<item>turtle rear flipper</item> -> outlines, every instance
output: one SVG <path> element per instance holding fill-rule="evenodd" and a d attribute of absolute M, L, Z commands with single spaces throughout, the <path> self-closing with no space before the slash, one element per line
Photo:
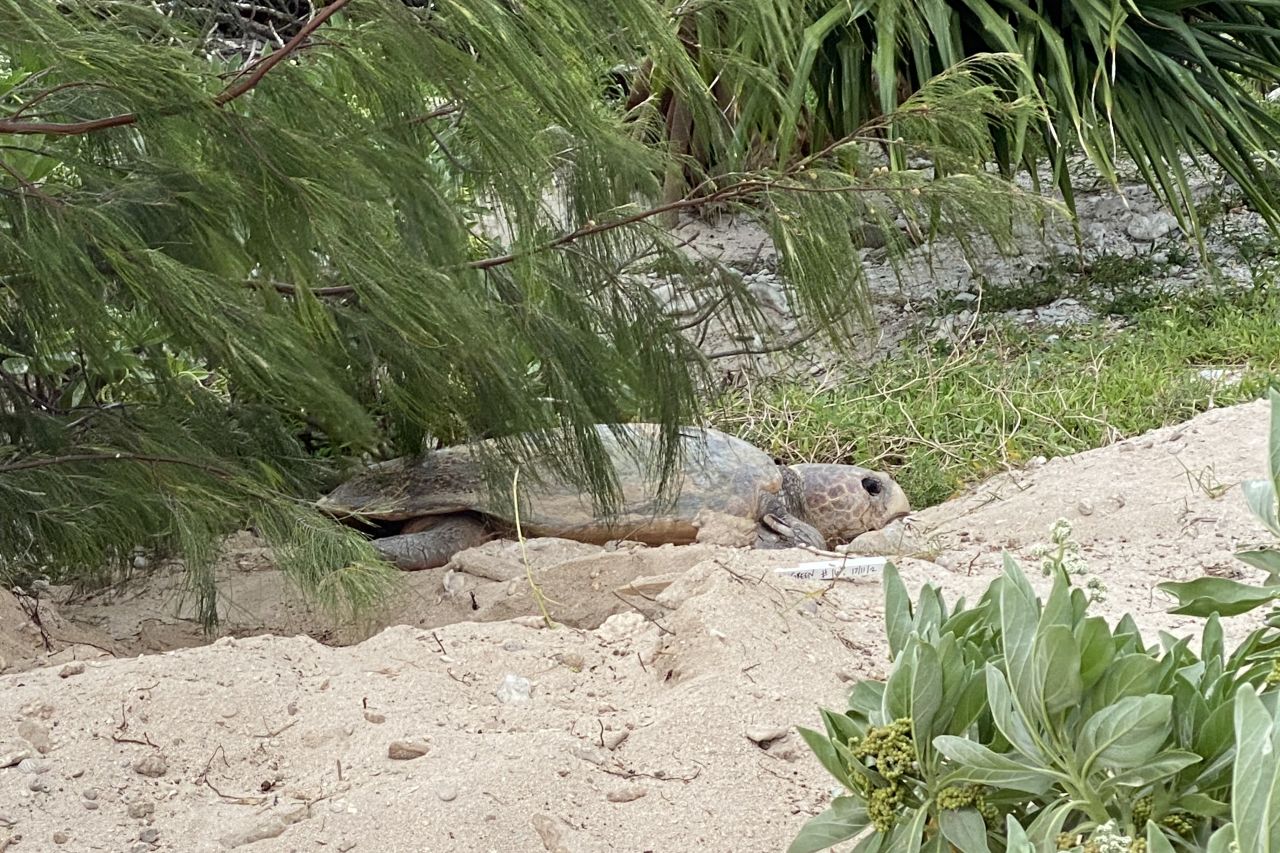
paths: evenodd
<path fill-rule="evenodd" d="M 382 557 L 403 570 L 412 571 L 436 568 L 446 564 L 460 551 L 482 544 L 494 535 L 480 515 L 473 513 L 461 513 L 452 515 L 426 517 L 406 525 L 410 532 L 373 540 L 371 544 Z"/>

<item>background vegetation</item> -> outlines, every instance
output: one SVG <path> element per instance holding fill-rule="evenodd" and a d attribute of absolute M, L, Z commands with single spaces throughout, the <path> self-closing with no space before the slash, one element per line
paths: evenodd
<path fill-rule="evenodd" d="M 1125 151 L 1148 181 L 1189 217 L 1184 155 L 1202 152 L 1238 181 L 1237 190 L 1267 218 L 1275 208 L 1267 144 L 1277 121 L 1257 95 L 1275 77 L 1274 11 L 1236 2 L 1157 7 L 781 4 L 740 0 L 682 6 L 565 0 L 431 4 L 340 0 L 306 10 L 287 4 L 233 16 L 214 1 L 165 6 L 110 0 L 81 6 L 2 0 L 0 13 L 0 241 L 0 547 L 6 574 L 101 582 L 141 550 L 182 552 L 207 620 L 217 617 L 209 563 L 220 533 L 250 523 L 270 537 L 294 579 L 332 606 L 361 609 L 394 580 L 355 534 L 314 516 L 308 501 L 349 461 L 494 436 L 507 462 L 538 452 L 610 505 L 612 479 L 589 425 L 644 418 L 674 428 L 702 417 L 713 394 L 702 359 L 634 270 L 656 266 L 719 292 L 732 323 L 753 324 L 755 304 L 735 278 L 692 266 L 663 226 L 674 215 L 739 209 L 761 218 L 784 251 L 781 273 L 803 316 L 839 350 L 869 317 L 858 249 L 868 224 L 880 225 L 894 253 L 942 225 L 985 234 L 1003 246 L 1045 207 L 991 171 L 1048 154 L 1069 202 L 1065 156 L 1083 151 L 1108 178 Z M 713 420 L 788 457 L 884 463 L 897 471 L 921 505 L 999 467 L 1099 443 L 1258 392 L 1275 361 L 1269 279 L 1247 293 L 1173 300 L 1142 291 L 1136 270 L 1107 297 L 1133 319 L 1128 329 L 1087 328 L 1051 343 L 1008 329 L 951 350 L 917 346 L 833 391 L 767 381 L 712 407 Z M 669 440 L 653 468 L 659 486 L 675 460 Z M 1233 370 L 1231 383 L 1205 382 L 1198 366 Z M 545 428 L 567 427 L 562 445 Z"/>
<path fill-rule="evenodd" d="M 866 217 L 943 221 L 1005 237 L 1041 206 L 980 168 L 993 147 L 991 129 L 1026 121 L 1043 108 L 1034 98 L 1003 98 L 1018 57 L 981 57 L 941 74 L 901 106 L 902 145 L 934 144 L 946 122 L 945 156 L 970 167 L 945 178 L 855 168 L 874 126 L 802 158 L 734 174 L 693 196 L 658 204 L 668 172 L 682 161 L 601 93 L 616 61 L 639 51 L 662 62 L 664 80 L 694 115 L 728 121 L 681 41 L 677 15 L 655 4 L 561 0 L 526 8 L 495 0 L 410 6 L 377 0 L 334 0 L 266 42 L 225 32 L 223 5 L 0 0 L 0 349 L 0 555 L 9 578 L 100 579 L 144 549 L 182 553 L 206 620 L 217 618 L 210 562 L 219 534 L 246 523 L 268 535 L 289 575 L 330 606 L 360 609 L 395 578 L 352 531 L 322 521 L 308 505 L 336 460 L 419 450 L 439 443 L 494 436 L 509 462 L 535 452 L 591 490 L 607 511 L 613 483 L 591 425 L 639 419 L 662 423 L 666 440 L 653 466 L 658 486 L 674 461 L 674 429 L 699 417 L 703 361 L 631 268 L 642 262 L 693 273 L 658 219 L 705 206 L 750 206 L 787 250 L 784 268 L 808 319 L 839 345 L 867 314 L 851 223 Z M 716 277 L 726 311 L 739 323 L 751 323 L 753 307 L 733 278 Z"/>
<path fill-rule="evenodd" d="M 258 528 L 301 590 L 349 616 L 377 602 L 395 580 L 358 534 L 317 516 L 310 502 L 348 463 L 491 436 L 508 464 L 538 453 L 610 506 L 613 482 L 591 425 L 640 419 L 660 422 L 667 440 L 651 467 L 659 487 L 673 468 L 676 427 L 706 416 L 786 457 L 883 464 L 895 468 L 919 505 L 940 500 L 967 481 L 1032 457 L 1080 450 L 1260 392 L 1278 367 L 1277 298 L 1269 273 L 1244 289 L 1166 295 L 1143 285 L 1154 270 L 1126 260 L 1087 279 L 1076 295 L 1129 318 L 1123 328 L 1099 323 L 1054 338 L 997 326 L 947 347 L 918 342 L 833 389 L 766 381 L 719 398 L 703 359 L 637 272 L 654 266 L 709 286 L 731 323 L 752 326 L 756 307 L 738 278 L 692 265 L 665 226 L 684 214 L 730 210 L 757 216 L 772 236 L 803 319 L 839 350 L 870 316 L 859 251 L 872 223 L 896 252 L 943 227 L 985 235 L 1003 249 L 1049 206 L 1006 180 L 1015 168 L 1049 162 L 1057 189 L 1070 205 L 1069 156 L 1082 153 L 1108 181 L 1125 157 L 1189 226 L 1201 219 L 1187 182 L 1192 154 L 1213 161 L 1264 220 L 1280 225 L 1273 147 L 1280 123 L 1260 96 L 1280 79 L 1280 11 L 1262 2 L 839 2 L 563 0 L 333 0 L 327 4 L 187 2 L 0 0 L 0 578 L 105 582 L 140 552 L 180 553 L 206 622 L 218 617 L 211 564 L 221 535 L 243 524 Z M 1043 603 L 1013 565 L 977 604 L 949 609 L 931 588 L 913 603 L 889 573 L 886 604 L 895 671 L 885 683 L 865 682 L 809 743 L 850 794 L 804 830 L 795 850 L 816 850 L 867 832 L 857 850 L 1022 850 L 1124 843 L 1127 850 L 1275 848 L 1275 766 L 1255 759 L 1277 746 L 1274 635 L 1265 629 L 1228 655 L 1214 616 L 1274 601 L 1277 558 L 1256 552 L 1245 559 L 1273 573 L 1260 590 L 1203 580 L 1175 589 L 1186 612 L 1209 617 L 1198 653 L 1171 637 L 1150 649 L 1129 620 L 1110 627 L 1087 615 L 1088 596 L 1061 577 Z M 1030 281 L 992 297 L 988 307 L 1013 306 L 1063 282 Z M 1249 498 L 1273 531 L 1279 466 Z"/>

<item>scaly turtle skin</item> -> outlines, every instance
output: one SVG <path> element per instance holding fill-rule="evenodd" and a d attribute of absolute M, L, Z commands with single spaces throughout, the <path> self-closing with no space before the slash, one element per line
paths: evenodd
<path fill-rule="evenodd" d="M 717 430 L 688 428 L 681 433 L 682 455 L 671 498 L 661 501 L 643 464 L 658 438 L 656 425 L 632 424 L 619 427 L 596 427 L 614 468 L 621 495 L 615 515 L 598 517 L 588 494 L 555 476 L 521 474 L 520 529 L 526 537 L 551 536 L 598 544 L 621 538 L 651 544 L 694 542 L 699 532 L 695 520 L 704 510 L 757 522 L 757 547 L 787 547 L 802 543 L 821 548 L 841 544 L 906 514 L 910 506 L 900 487 L 887 475 L 848 465 L 779 465 L 760 449 Z M 319 502 L 319 508 L 335 516 L 351 516 L 398 527 L 391 536 L 374 540 L 375 547 L 403 569 L 422 569 L 443 565 L 458 551 L 515 529 L 509 488 L 490 488 L 477 447 L 466 445 L 439 450 L 419 459 L 397 459 L 374 466 L 338 487 Z"/>

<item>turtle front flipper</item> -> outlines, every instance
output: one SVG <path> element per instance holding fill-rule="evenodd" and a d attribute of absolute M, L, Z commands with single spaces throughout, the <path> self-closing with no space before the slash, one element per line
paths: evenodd
<path fill-rule="evenodd" d="M 804 511 L 802 500 L 799 496 L 799 479 L 794 473 L 784 468 L 780 492 L 762 494 L 757 521 L 757 533 L 755 547 L 761 549 L 780 549 L 807 546 L 822 550 L 827 548 L 826 539 L 820 531 L 801 516 Z"/>
<path fill-rule="evenodd" d="M 446 565 L 458 551 L 477 546 L 492 538 L 493 534 L 479 515 L 471 513 L 462 513 L 453 515 L 435 516 L 413 521 L 406 525 L 409 532 L 372 540 L 371 544 L 382 557 L 403 570 L 414 571 L 435 568 Z"/>
<path fill-rule="evenodd" d="M 820 550 L 826 550 L 826 542 L 817 529 L 809 524 L 788 513 L 780 514 L 766 513 L 759 521 L 757 529 L 756 549 L 783 549 L 807 545 Z"/>

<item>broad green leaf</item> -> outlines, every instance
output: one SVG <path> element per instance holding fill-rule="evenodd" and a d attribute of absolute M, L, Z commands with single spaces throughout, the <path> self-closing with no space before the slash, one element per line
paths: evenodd
<path fill-rule="evenodd" d="M 911 598 L 894 564 L 890 562 L 885 565 L 882 574 L 882 582 L 885 592 L 885 623 L 890 659 L 896 659 L 906 645 L 906 641 L 912 630 Z"/>
<path fill-rule="evenodd" d="M 1181 809 L 1203 817 L 1216 817 L 1228 815 L 1230 811 L 1230 805 L 1200 793 L 1182 795 L 1171 802 L 1171 807 Z"/>
<path fill-rule="evenodd" d="M 1193 749 L 1206 760 L 1211 760 L 1216 756 L 1230 749 L 1234 743 L 1233 711 L 1234 698 L 1222 703 L 1211 711 L 1207 719 L 1201 724 L 1196 733 Z"/>
<path fill-rule="evenodd" d="M 943 704 L 943 681 L 941 668 L 936 651 L 933 646 L 921 643 L 914 647 L 911 688 L 911 714 L 913 738 L 919 744 L 931 743 L 935 728 L 935 720 Z"/>
<path fill-rule="evenodd" d="M 1211 659 L 1222 661 L 1225 651 L 1221 619 L 1216 614 L 1210 616 L 1206 621 L 1202 634 L 1201 649 L 1201 657 L 1207 661 Z"/>
<path fill-rule="evenodd" d="M 1259 549 L 1236 552 L 1234 556 L 1249 565 L 1267 572 L 1268 576 L 1266 580 L 1267 584 L 1276 584 L 1280 579 L 1280 550 L 1270 549 Z"/>
<path fill-rule="evenodd" d="M 1280 518 L 1277 514 L 1277 495 L 1275 481 L 1267 479 L 1245 480 L 1241 485 L 1246 503 L 1254 514 L 1273 535 L 1280 536 Z"/>
<path fill-rule="evenodd" d="M 1072 629 L 1063 623 L 1046 626 L 1036 640 L 1035 657 L 1037 678 L 1043 681 L 1043 700 L 1045 711 L 1052 717 L 1079 704 L 1082 692 L 1081 657 Z"/>
<path fill-rule="evenodd" d="M 1128 643 L 1120 645 L 1120 649 L 1130 652 L 1143 650 L 1140 631 L 1131 613 L 1126 612 L 1116 624 L 1112 635 L 1118 639 L 1127 639 Z"/>
<path fill-rule="evenodd" d="M 944 631 L 955 635 L 961 638 L 967 638 L 976 631 L 984 630 L 987 626 L 987 620 L 991 614 L 991 604 L 985 598 L 980 604 L 971 609 L 961 610 L 958 602 L 956 610 L 943 626 Z"/>
<path fill-rule="evenodd" d="M 960 639 L 944 630 L 936 643 L 931 644 L 936 651 L 942 675 L 943 693 L 949 697 L 958 694 L 967 682 L 974 669 L 973 665 L 966 660 Z M 949 716 L 944 713 L 943 718 Z"/>
<path fill-rule="evenodd" d="M 1036 680 L 1032 656 L 1037 622 L 1037 605 L 1034 592 L 1012 557 L 1007 552 L 1004 556 L 1004 574 L 999 591 L 999 599 L 1001 636 L 1007 674 L 1017 704 L 1026 712 L 1038 706 L 1042 684 Z"/>
<path fill-rule="evenodd" d="M 952 736 L 940 736 L 934 739 L 934 747 L 957 765 L 946 777 L 945 782 L 966 781 L 1007 788 L 1037 795 L 1049 789 L 1056 779 L 1051 771 L 1027 764 L 1008 756 L 996 753 L 985 746 L 964 738 Z"/>
<path fill-rule="evenodd" d="M 970 728 L 989 707 L 985 671 L 974 671 L 970 676 L 969 680 L 954 699 L 954 706 L 951 711 L 947 727 L 947 733 L 960 736 Z"/>
<path fill-rule="evenodd" d="M 1045 759 L 1043 752 L 1033 737 L 1027 722 L 1020 710 L 1014 704 L 1012 694 L 1003 673 L 993 665 L 988 664 L 986 668 L 986 686 L 988 702 L 996 727 L 1013 746 L 1027 757 Z"/>
<path fill-rule="evenodd" d="M 882 714 L 886 722 L 905 717 L 911 717 L 911 698 L 915 664 L 915 649 L 919 641 L 915 635 L 909 635 L 906 647 L 894 661 L 885 689 L 882 707 Z"/>
<path fill-rule="evenodd" d="M 1083 690 L 1091 689 L 1105 673 L 1115 657 L 1115 647 L 1110 629 L 1103 617 L 1088 617 L 1076 626 L 1077 645 L 1080 649 L 1080 672 L 1081 686 Z"/>
<path fill-rule="evenodd" d="M 884 686 L 883 682 L 864 680 L 856 683 L 850 692 L 848 700 L 849 710 L 864 718 L 868 719 L 882 708 Z"/>
<path fill-rule="evenodd" d="M 916 633 L 923 637 L 933 638 L 937 636 L 939 628 L 943 621 L 944 606 L 939 589 L 930 584 L 922 588 L 916 604 L 914 618 L 914 629 Z"/>
<path fill-rule="evenodd" d="M 886 853 L 918 853 L 921 848 L 923 837 L 923 830 L 929 816 L 929 809 L 922 807 L 914 810 L 909 820 L 900 820 L 890 835 L 888 841 L 882 848 Z"/>
<path fill-rule="evenodd" d="M 1179 606 L 1169 611 L 1176 614 L 1204 617 L 1217 613 L 1221 616 L 1232 616 L 1245 613 L 1280 597 L 1280 585 L 1256 586 L 1242 583 L 1231 579 L 1205 576 L 1189 582 L 1166 582 L 1158 585 L 1159 589 L 1179 599 Z"/>
<path fill-rule="evenodd" d="M 1171 725 L 1172 696 L 1151 694 L 1139 697 L 1126 697 L 1094 714 L 1082 728 L 1076 750 L 1081 771 L 1087 773 L 1096 768 L 1120 771 L 1135 768 L 1152 759 L 1159 751 L 1169 734 Z"/>
<path fill-rule="evenodd" d="M 1042 810 L 1026 828 L 1026 835 L 1032 843 L 1036 844 L 1039 850 L 1057 850 L 1056 840 L 1067 819 L 1074 812 L 1074 805 L 1070 800 L 1060 799 L 1052 805 Z"/>
<path fill-rule="evenodd" d="M 847 788 L 852 788 L 852 781 L 845 765 L 830 739 L 815 731 L 798 725 L 796 730 L 809 747 L 824 769 Z"/>
<path fill-rule="evenodd" d="M 1237 749 L 1232 791 L 1232 816 L 1240 851 L 1280 851 L 1280 725 L 1250 685 L 1241 685 L 1236 695 L 1234 728 L 1236 733 Z"/>
<path fill-rule="evenodd" d="M 943 810 L 939 815 L 939 823 L 942 835 L 961 853 L 991 853 L 987 840 L 987 831 L 984 819 L 974 807 L 955 810 Z"/>
<path fill-rule="evenodd" d="M 1012 814 L 1006 816 L 1006 849 L 1007 853 L 1037 853 L 1035 846 L 1028 837 L 1026 832 Z"/>
<path fill-rule="evenodd" d="M 877 832 L 872 832 L 857 843 L 850 853 L 879 853 L 886 837 L 884 834 Z"/>
<path fill-rule="evenodd" d="M 1236 838 L 1235 827 L 1231 824 L 1226 824 L 1218 829 L 1209 839 L 1206 849 L 1206 853 L 1243 853 L 1244 848 L 1236 846 Z"/>
<path fill-rule="evenodd" d="M 820 709 L 820 713 L 829 737 L 841 743 L 847 743 L 852 738 L 861 737 L 863 731 L 854 720 L 847 715 L 835 712 L 828 709 Z"/>
<path fill-rule="evenodd" d="M 1280 391 L 1273 387 L 1268 391 L 1270 414 L 1268 441 L 1268 470 L 1271 479 L 1276 489 L 1280 489 Z"/>
<path fill-rule="evenodd" d="M 1108 669 L 1098 684 L 1086 700 L 1086 712 L 1091 714 L 1126 696 L 1145 695 L 1155 691 L 1158 683 L 1159 662 L 1146 653 L 1130 653 L 1119 656 Z"/>
<path fill-rule="evenodd" d="M 1146 853 L 1175 853 L 1175 850 L 1165 834 L 1155 822 L 1148 821 L 1146 827 Z"/>
<path fill-rule="evenodd" d="M 1185 768 L 1200 762 L 1202 758 L 1194 752 L 1170 750 L 1139 766 L 1117 774 L 1108 781 L 1112 784 L 1124 787 L 1141 787 L 1151 784 L 1178 773 Z"/>
<path fill-rule="evenodd" d="M 809 819 L 787 849 L 787 853 L 817 853 L 854 837 L 868 826 L 869 820 L 863 805 L 855 797 L 836 797 L 824 812 Z"/>

